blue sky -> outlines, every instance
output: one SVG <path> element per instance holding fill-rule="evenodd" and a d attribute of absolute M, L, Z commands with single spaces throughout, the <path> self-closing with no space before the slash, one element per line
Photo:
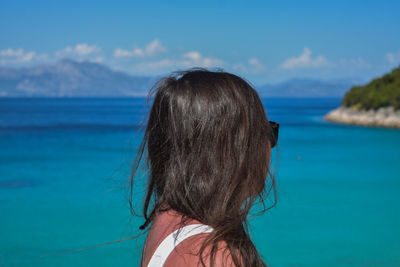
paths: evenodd
<path fill-rule="evenodd" d="M 255 84 L 273 83 L 292 78 L 312 78 L 325 80 L 340 79 L 350 79 L 365 81 L 390 70 L 400 64 L 400 1 L 219 1 L 109 1 L 15 1 L 0 1 L 0 66 L 7 67 L 29 66 L 44 63 L 52 63 L 62 58 L 100 62 L 113 68 L 133 74 L 148 75 L 164 74 L 174 70 L 193 66 L 216 67 L 242 75 Z"/>

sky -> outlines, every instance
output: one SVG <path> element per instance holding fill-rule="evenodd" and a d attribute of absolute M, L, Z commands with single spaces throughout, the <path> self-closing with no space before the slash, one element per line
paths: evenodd
<path fill-rule="evenodd" d="M 52 64 L 63 58 L 103 63 L 113 69 L 136 75 L 152 76 L 166 74 L 172 71 L 196 66 L 208 68 L 219 68 L 240 75 L 255 84 L 275 83 L 295 78 L 309 78 L 323 80 L 339 80 L 348 79 L 363 82 L 386 73 L 400 64 L 400 1 L 393 0 L 367 1 L 340 1 L 227 1 L 223 0 L 181 1 L 119 1 L 83 1 L 42 1 L 0 0 L 0 67 L 26 67 L 41 64 Z"/>

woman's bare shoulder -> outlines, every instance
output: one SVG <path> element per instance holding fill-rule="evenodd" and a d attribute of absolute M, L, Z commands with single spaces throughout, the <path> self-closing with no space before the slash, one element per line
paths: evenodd
<path fill-rule="evenodd" d="M 197 266 L 201 267 L 200 256 L 200 249 L 204 241 L 206 240 L 207 234 L 201 234 L 188 238 L 178 245 L 170 255 L 164 265 L 166 267 L 178 267 Z M 218 243 L 218 246 L 214 261 L 214 267 L 233 267 L 235 266 L 233 262 L 231 254 L 225 242 L 222 241 Z M 211 244 L 205 248 L 202 257 L 203 261 L 206 267 L 210 267 L 210 260 Z"/>

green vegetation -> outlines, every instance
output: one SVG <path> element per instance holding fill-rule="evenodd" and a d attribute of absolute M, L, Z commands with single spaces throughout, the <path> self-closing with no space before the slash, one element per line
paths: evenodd
<path fill-rule="evenodd" d="M 381 77 L 373 80 L 366 85 L 362 86 L 355 86 L 350 89 L 345 95 L 342 101 L 342 105 L 346 107 L 353 107 L 359 110 L 362 109 L 377 109 L 381 107 L 392 106 L 396 109 L 400 109 L 400 66 L 392 70 L 392 72 Z"/>

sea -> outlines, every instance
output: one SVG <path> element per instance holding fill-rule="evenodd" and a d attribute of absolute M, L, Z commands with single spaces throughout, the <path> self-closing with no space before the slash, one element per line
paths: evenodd
<path fill-rule="evenodd" d="M 133 199 L 138 215 L 132 215 L 129 209 L 127 184 L 133 161 L 142 138 L 149 107 L 146 98 L 0 98 L 0 266 L 139 266 L 142 245 L 146 234 L 137 228 L 145 221 L 140 215 L 144 192 L 144 182 L 138 182 Z M 276 205 L 262 214 L 252 213 L 249 219 L 251 238 L 268 266 L 400 266 L 400 130 L 336 124 L 322 120 L 325 114 L 340 105 L 340 98 L 262 98 L 269 119 L 280 123 L 279 143 L 273 150 L 271 169 L 275 176 L 277 187 Z M 274 200 L 271 196 L 266 203 L 273 205 Z M 139 178 L 145 179 L 146 175 L 143 170 Z"/>

